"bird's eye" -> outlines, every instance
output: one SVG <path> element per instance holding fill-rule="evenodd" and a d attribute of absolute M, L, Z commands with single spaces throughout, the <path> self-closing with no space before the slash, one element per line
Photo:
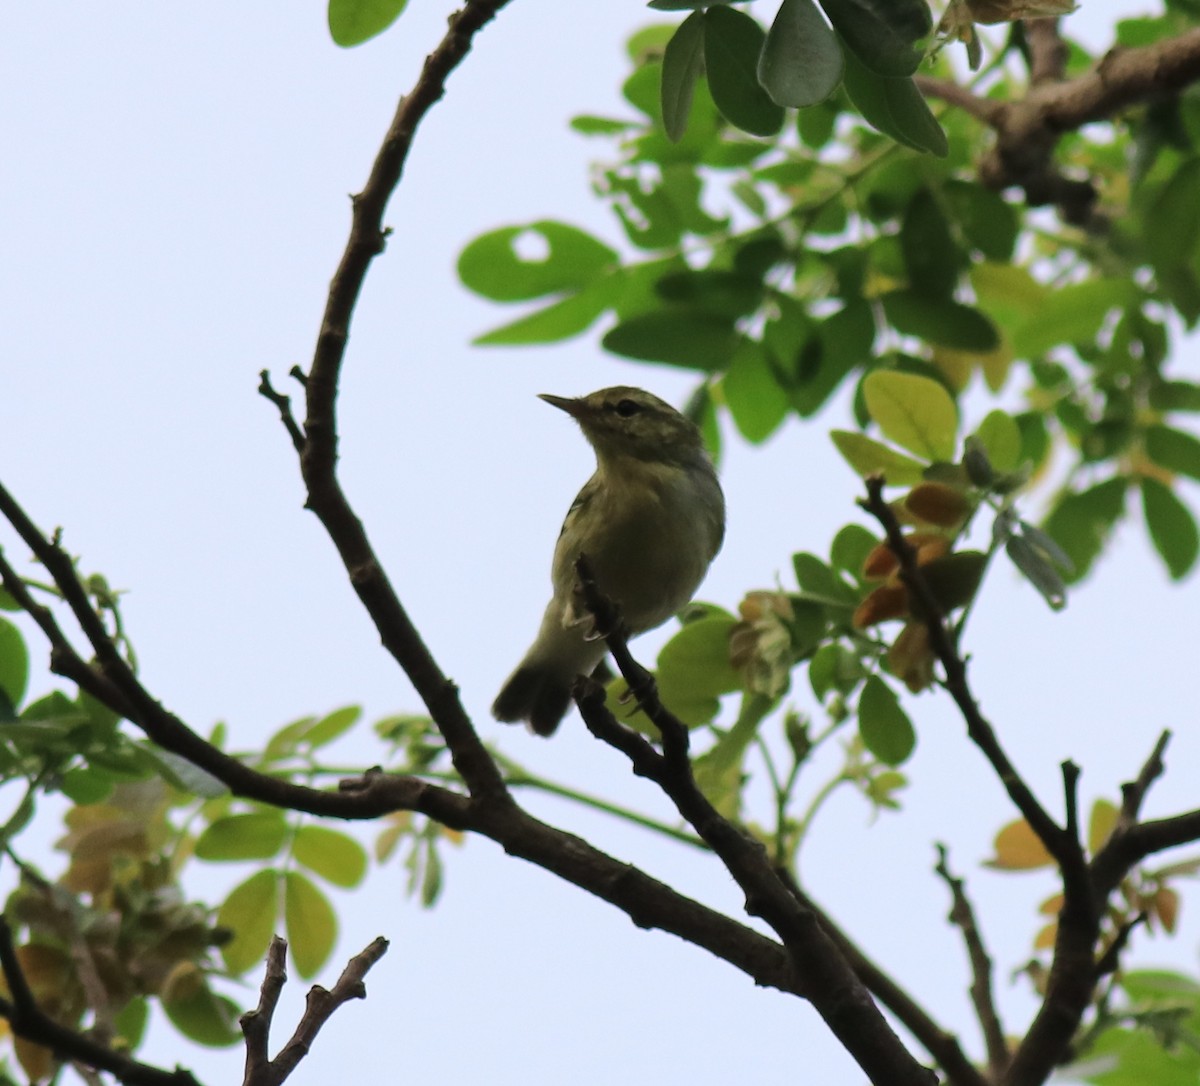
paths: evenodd
<path fill-rule="evenodd" d="M 641 410 L 641 406 L 631 399 L 622 399 L 617 404 L 615 408 L 617 414 L 623 418 L 629 418 Z"/>

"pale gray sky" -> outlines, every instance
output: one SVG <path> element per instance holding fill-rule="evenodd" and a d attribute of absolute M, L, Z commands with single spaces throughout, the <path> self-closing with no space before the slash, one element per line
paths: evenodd
<path fill-rule="evenodd" d="M 357 191 L 398 97 L 442 31 L 449 5 L 418 2 L 385 37 L 348 53 L 330 44 L 319 3 L 9 5 L 0 50 L 2 324 L 5 330 L 1 476 L 43 526 L 63 525 L 67 546 L 129 593 L 124 610 L 149 688 L 200 731 L 227 719 L 235 745 L 249 747 L 290 718 L 357 701 L 374 717 L 419 708 L 414 693 L 386 656 L 302 496 L 292 447 L 256 387 L 258 369 L 305 365 Z M 563 511 L 590 470 L 590 452 L 572 425 L 533 397 L 628 381 L 678 401 L 691 378 L 606 357 L 591 338 L 534 351 L 472 350 L 469 338 L 506 317 L 458 287 L 453 268 L 460 247 L 485 228 L 542 217 L 566 218 L 617 243 L 616 225 L 589 196 L 585 165 L 606 148 L 568 132 L 575 112 L 622 112 L 623 38 L 648 15 L 641 6 L 518 0 L 484 34 L 422 131 L 388 220 L 396 232 L 372 272 L 355 321 L 342 395 L 343 479 L 403 599 L 485 734 L 540 773 L 668 818 L 667 806 L 572 718 L 551 744 L 492 723 L 485 708 L 532 633 L 545 598 L 550 551 Z M 364 1083 L 431 1077 L 506 1083 L 653 1081 L 857 1084 L 863 1078 L 806 1004 L 766 990 L 668 935 L 638 932 L 622 915 L 480 840 L 450 858 L 444 900 L 430 913 L 405 900 L 399 866 L 374 872 L 365 890 L 337 898 L 344 924 L 338 960 L 383 933 L 393 949 L 369 977 L 369 1000 L 339 1012 L 293 1082 L 314 1084 L 351 1070 Z M 1084 767 L 1082 795 L 1115 797 L 1165 726 L 1176 728 L 1168 778 L 1153 791 L 1148 811 L 1162 815 L 1196 802 L 1193 770 L 1200 752 L 1190 680 L 1200 636 L 1194 582 L 1172 589 L 1136 523 L 1062 615 L 1004 569 L 991 579 L 973 622 L 974 686 L 1016 761 L 1052 811 L 1060 809 L 1059 761 L 1071 756 Z M 979 869 L 996 829 L 1015 814 L 943 697 L 928 694 L 910 705 L 921 730 L 905 812 L 870 824 L 865 805 L 848 793 L 831 802 L 803 862 L 808 889 L 975 1053 L 963 949 L 944 921 L 947 894 L 931 873 L 934 840 L 945 840 L 979 902 L 1010 1032 L 1020 1032 L 1032 1003 L 1006 971 L 1026 960 L 1048 876 L 1003 877 Z M 793 550 L 825 551 L 859 492 L 822 435 L 845 417 L 832 414 L 816 426 L 792 422 L 763 450 L 730 441 L 723 470 L 731 529 L 701 595 L 733 608 L 746 589 L 789 583 Z M 552 800 L 530 806 L 700 898 L 738 913 L 739 895 L 714 861 Z M 189 1066 L 210 1086 L 237 1078 L 242 1053 L 190 1050 L 158 1023 L 144 1058 Z M 1136 937 L 1135 961 L 1194 966 L 1198 926 L 1187 903 L 1176 942 Z M 198 894 L 236 873 L 198 864 L 189 879 Z M 365 731 L 344 756 L 370 764 L 381 756 Z M 304 986 L 294 981 L 279 1022 L 293 1022 Z M 648 660 L 667 632 L 647 637 L 639 655 Z"/>

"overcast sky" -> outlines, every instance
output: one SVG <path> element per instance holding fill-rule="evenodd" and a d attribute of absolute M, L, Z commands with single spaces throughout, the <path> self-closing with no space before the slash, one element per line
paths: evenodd
<path fill-rule="evenodd" d="M 44 528 L 63 525 L 67 547 L 129 594 L 123 608 L 150 690 L 201 732 L 226 719 L 234 746 L 248 748 L 295 716 L 359 702 L 372 717 L 420 708 L 411 687 L 384 653 L 315 519 L 304 511 L 295 455 L 270 406 L 255 394 L 258 371 L 306 364 L 348 224 L 348 193 L 359 189 L 396 102 L 443 31 L 449 6 L 420 0 L 387 35 L 351 52 L 330 44 L 319 3 L 153 5 L 114 3 L 9 5 L 0 42 L 3 377 L 0 476 Z M 563 512 L 591 469 L 591 454 L 571 422 L 534 398 L 633 382 L 679 402 L 691 378 L 606 357 L 591 338 L 537 350 L 471 349 L 469 338 L 509 315 L 464 293 L 453 274 L 458 250 L 483 229 L 544 217 L 572 220 L 619 245 L 616 225 L 588 193 L 587 163 L 607 150 L 567 131 L 576 112 L 622 113 L 623 38 L 648 15 L 640 5 L 517 0 L 486 32 L 421 131 L 388 220 L 395 233 L 371 273 L 353 328 L 341 402 L 343 480 L 403 600 L 485 735 L 540 773 L 668 818 L 666 805 L 572 717 L 550 744 L 490 721 L 486 707 L 531 636 L 546 598 L 550 554 Z M 369 1000 L 341 1010 L 293 1081 L 316 1084 L 352 1068 L 362 1083 L 419 1080 L 595 1084 L 628 1081 L 852 1084 L 863 1078 L 807 1005 L 770 991 L 668 935 L 637 931 L 624 916 L 479 840 L 450 856 L 444 900 L 430 913 L 405 899 L 400 866 L 374 871 L 365 890 L 337 898 L 344 922 L 335 965 L 381 933 L 393 948 L 368 979 Z M 1082 795 L 1116 798 L 1164 726 L 1176 729 L 1167 775 L 1147 804 L 1154 816 L 1194 804 L 1199 745 L 1191 683 L 1200 636 L 1194 582 L 1172 588 L 1135 522 L 1061 615 L 1003 568 L 990 579 L 972 624 L 973 683 L 1012 756 L 1051 810 L 1060 810 L 1059 761 L 1070 756 L 1083 765 Z M 944 697 L 928 694 L 911 704 L 921 732 L 903 815 L 878 820 L 849 792 L 831 801 L 802 864 L 807 888 L 976 1055 L 964 951 L 945 921 L 947 894 L 931 873 L 934 840 L 945 840 L 980 904 L 1009 1033 L 1021 1033 L 1033 1004 L 1008 971 L 1027 960 L 1048 876 L 1002 876 L 980 869 L 996 829 L 1016 815 Z M 846 420 L 838 408 L 813 427 L 792 421 L 762 450 L 727 442 L 728 540 L 700 594 L 733 609 L 746 589 L 790 583 L 793 550 L 826 551 L 835 528 L 855 515 L 856 479 L 834 458 L 824 431 Z M 736 916 L 740 895 L 713 860 L 553 800 L 529 800 L 533 810 Z M 241 1053 L 190 1050 L 159 1023 L 144 1058 L 189 1066 L 209 1085 L 238 1079 Z M 1198 926 L 1188 905 L 1175 943 L 1136 936 L 1135 961 L 1194 968 Z M 246 873 L 197 865 L 188 882 L 197 895 Z M 340 757 L 369 766 L 382 756 L 365 728 Z M 294 982 L 279 1021 L 294 1022 L 304 985 Z M 0 543 L 19 561 L 25 551 L 1 530 Z M 668 630 L 639 647 L 647 661 Z M 32 856 L 52 873 L 58 858 Z"/>

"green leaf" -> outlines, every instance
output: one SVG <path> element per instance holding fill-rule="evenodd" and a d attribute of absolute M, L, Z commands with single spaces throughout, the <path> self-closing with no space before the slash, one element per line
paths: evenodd
<path fill-rule="evenodd" d="M 661 80 L 661 105 L 663 125 L 669 139 L 677 143 L 683 136 L 686 130 L 696 82 L 704 67 L 704 20 L 700 11 L 694 11 L 680 25 L 664 50 Z"/>
<path fill-rule="evenodd" d="M 794 376 L 790 385 L 792 405 L 802 417 L 810 417 L 820 409 L 850 372 L 870 359 L 875 333 L 874 317 L 868 302 L 860 300 L 852 302 L 821 320 L 813 335 L 805 335 L 808 329 L 808 320 L 796 321 L 791 313 L 782 313 L 780 320 L 768 323 L 765 334 L 770 345 L 772 340 L 782 339 L 781 329 L 788 335 L 799 334 L 804 337 L 792 354 Z"/>
<path fill-rule="evenodd" d="M 867 375 L 863 383 L 863 391 L 868 412 L 887 438 L 911 452 L 932 461 L 948 461 L 953 459 L 958 421 L 957 409 L 949 394 L 942 385 L 932 379 L 891 370 L 877 370 Z"/>
<path fill-rule="evenodd" d="M 859 729 L 864 745 L 874 756 L 887 765 L 898 766 L 910 757 L 915 747 L 916 737 L 911 721 L 900 705 L 896 695 L 884 680 L 873 675 L 866 680 L 858 705 Z"/>
<path fill-rule="evenodd" d="M 924 0 L 822 0 L 822 6 L 834 27 L 860 61 L 872 71 L 882 76 L 903 77 L 915 72 L 923 57 L 923 52 L 917 45 L 933 31 L 930 13 Z"/>
<path fill-rule="evenodd" d="M 784 111 L 767 94 L 757 77 L 758 61 L 766 36 L 759 24 L 745 12 L 724 6 L 709 7 L 704 13 L 704 50 L 707 80 L 713 100 L 721 114 L 734 126 L 755 135 L 770 136 L 778 132 L 783 125 Z"/>
<path fill-rule="evenodd" d="M 715 316 L 733 319 L 755 312 L 763 300 L 764 288 L 761 276 L 752 276 L 732 271 L 707 269 L 699 271 L 691 270 L 665 273 L 655 284 L 655 291 L 663 300 Z"/>
<path fill-rule="evenodd" d="M 739 342 L 722 383 L 724 400 L 739 430 L 746 439 L 755 445 L 763 442 L 779 427 L 790 411 L 790 402 L 771 365 L 769 354 L 761 342 L 747 338 Z"/>
<path fill-rule="evenodd" d="M 1001 325 L 1008 328 L 1034 316 L 1052 292 L 1036 280 L 1026 268 L 1019 265 L 984 262 L 972 266 L 970 273 L 971 282 L 980 305 Z"/>
<path fill-rule="evenodd" d="M 962 254 L 955 242 L 946 218 L 939 203 L 927 188 L 917 190 L 905 211 L 899 238 L 911 289 L 922 295 L 949 299 L 957 285 L 960 271 L 964 263 Z"/>
<path fill-rule="evenodd" d="M 233 889 L 218 910 L 217 921 L 219 926 L 233 932 L 233 938 L 220 948 L 227 968 L 235 975 L 257 966 L 262 962 L 275 929 L 279 911 L 279 874 L 271 868 L 256 873 Z"/>
<path fill-rule="evenodd" d="M 1200 440 L 1191 434 L 1161 425 L 1151 425 L 1144 431 L 1144 445 L 1146 453 L 1154 462 L 1169 471 L 1200 480 Z"/>
<path fill-rule="evenodd" d="M 822 101 L 830 95 L 841 81 L 843 68 L 842 50 L 836 35 L 827 25 L 812 0 L 783 0 L 768 34 L 758 61 L 757 78 L 774 103 L 787 107 L 807 107 Z"/>
<path fill-rule="evenodd" d="M 970 246 L 980 251 L 985 258 L 991 261 L 1006 262 L 1011 261 L 1019 229 L 1018 216 L 1012 206 L 997 193 L 976 182 L 951 179 L 943 183 L 942 193 L 950 206 L 965 239 Z"/>
<path fill-rule="evenodd" d="M 726 818 L 735 819 L 739 816 L 743 779 L 743 763 L 746 752 L 756 735 L 761 722 L 777 702 L 761 695 L 748 693 L 743 697 L 737 722 L 710 749 L 694 760 L 693 770 L 696 783 L 711 803 Z"/>
<path fill-rule="evenodd" d="M 238 1025 L 241 1009 L 229 998 L 213 993 L 207 983 L 201 983 L 182 997 L 175 999 L 162 999 L 162 1006 L 172 1024 L 188 1039 L 209 1047 L 228 1047 L 244 1040 Z"/>
<path fill-rule="evenodd" d="M 838 450 L 854 471 L 864 478 L 873 475 L 883 475 L 888 485 L 911 486 L 921 482 L 923 478 L 924 465 L 909 457 L 860 433 L 837 430 L 832 430 L 831 437 Z"/>
<path fill-rule="evenodd" d="M 303 742 L 311 749 L 315 749 L 333 741 L 349 730 L 361 719 L 362 709 L 358 706 L 346 706 L 332 712 L 314 724 L 304 736 Z"/>
<path fill-rule="evenodd" d="M 857 580 L 861 580 L 863 566 L 868 555 L 877 545 L 879 541 L 873 533 L 860 524 L 847 524 L 838 531 L 831 545 L 830 558 L 833 567 L 848 573 Z"/>
<path fill-rule="evenodd" d="M 1180 580 L 1192 569 L 1200 552 L 1200 538 L 1195 519 L 1187 507 L 1168 486 L 1152 478 L 1144 478 L 1141 482 L 1143 508 L 1148 530 L 1155 547 L 1167 566 L 1170 577 L 1174 580 Z"/>
<path fill-rule="evenodd" d="M 0 611 L 20 611 L 24 609 L 21 606 L 9 592 L 0 586 Z"/>
<path fill-rule="evenodd" d="M 356 839 L 342 832 L 318 825 L 306 824 L 297 831 L 293 840 L 292 855 L 300 863 L 333 884 L 345 888 L 352 888 L 360 884 L 365 876 L 368 860 L 366 851 Z"/>
<path fill-rule="evenodd" d="M 159 747 L 149 741 L 139 741 L 136 745 L 141 754 L 151 762 L 154 772 L 180 791 L 192 796 L 208 799 L 228 794 L 230 790 L 224 783 L 210 773 L 182 757 Z"/>
<path fill-rule="evenodd" d="M 809 681 L 817 700 L 823 703 L 828 692 L 835 689 L 844 696 L 850 694 L 866 674 L 857 654 L 837 643 L 823 645 L 815 654 L 809 665 Z"/>
<path fill-rule="evenodd" d="M 1061 498 L 1043 526 L 1044 531 L 1066 552 L 1074 566 L 1074 570 L 1066 575 L 1067 583 L 1073 583 L 1086 575 L 1125 508 L 1126 480 L 1116 476 L 1080 493 L 1068 493 Z"/>
<path fill-rule="evenodd" d="M 857 592 L 847 584 L 830 566 L 815 555 L 807 552 L 798 552 L 793 555 L 793 566 L 797 581 L 803 595 L 811 601 L 831 604 L 837 606 L 853 607 L 857 601 Z"/>
<path fill-rule="evenodd" d="M 1050 606 L 1057 610 L 1065 605 L 1065 584 L 1062 576 L 1044 549 L 1037 546 L 1025 535 L 1011 535 L 1005 543 L 1005 549 L 1010 559 L 1021 573 L 1043 597 Z"/>
<path fill-rule="evenodd" d="M 138 996 L 132 999 L 115 1015 L 113 1023 L 117 1035 L 124 1044 L 126 1051 L 135 1051 L 141 1044 L 149 1018 L 149 1006 L 146 997 Z"/>
<path fill-rule="evenodd" d="M 349 47 L 363 43 L 388 28 L 403 13 L 408 0 L 329 0 L 327 17 L 332 40 L 341 47 Z"/>
<path fill-rule="evenodd" d="M 657 659 L 657 677 L 661 687 L 667 690 L 688 691 L 700 697 L 713 697 L 741 689 L 741 678 L 730 662 L 729 640 L 736 622 L 732 617 L 717 615 L 686 624 L 664 645 Z"/>
<path fill-rule="evenodd" d="M 305 979 L 311 979 L 326 963 L 332 951 L 337 933 L 337 923 L 334 911 L 328 899 L 312 881 L 298 872 L 288 872 L 285 876 L 285 919 L 289 947 L 299 975 Z"/>
<path fill-rule="evenodd" d="M 550 343 L 568 339 L 585 331 L 613 304 L 620 292 L 624 279 L 619 273 L 603 275 L 579 291 L 478 336 L 471 342 L 481 346 L 505 346 Z"/>
<path fill-rule="evenodd" d="M 1195 254 L 1200 243 L 1200 157 L 1192 157 L 1177 167 L 1155 201 L 1147 210 L 1144 217 L 1143 237 L 1153 265 L 1159 273 L 1189 262 Z"/>
<path fill-rule="evenodd" d="M 549 220 L 541 220 L 524 226 L 511 226 L 489 232 L 469 242 L 460 255 L 457 268 L 460 279 L 467 288 L 494 301 L 523 301 L 557 293 L 578 290 L 618 263 L 617 254 L 597 239 L 573 226 Z M 523 257 L 517 247 L 525 244 L 545 250 L 544 255 Z"/>
<path fill-rule="evenodd" d="M 287 823 L 281 811 L 271 810 L 259 812 L 230 815 L 215 820 L 202 833 L 196 843 L 195 853 L 198 858 L 210 861 L 237 861 L 253 859 L 268 859 L 274 857 L 282 847 L 287 830 Z"/>
<path fill-rule="evenodd" d="M 1000 473 L 1014 472 L 1021 464 L 1022 438 L 1020 428 L 1013 418 L 1005 412 L 997 409 L 989 413 L 981 423 L 974 435 L 983 447 L 991 466 Z"/>
<path fill-rule="evenodd" d="M 6 620 L 0 618 L 0 691 L 14 710 L 19 707 L 26 693 L 29 671 L 29 662 L 28 651 L 23 638 L 18 628 Z"/>
<path fill-rule="evenodd" d="M 711 315 L 689 311 L 660 310 L 632 317 L 619 323 L 606 333 L 602 341 L 603 348 L 615 354 L 645 361 L 660 362 L 705 372 L 719 371 L 728 365 L 740 338 L 731 321 Z"/>
<path fill-rule="evenodd" d="M 948 156 L 949 145 L 945 134 L 920 93 L 911 77 L 891 78 L 873 73 L 851 53 L 846 53 L 843 82 L 851 101 L 869 124 L 903 145 L 941 157 Z"/>
<path fill-rule="evenodd" d="M 101 802 L 112 793 L 115 783 L 112 776 L 100 769 L 90 766 L 70 769 L 63 774 L 59 784 L 59 790 L 77 805 L 82 806 Z"/>
<path fill-rule="evenodd" d="M 887 292 L 881 299 L 887 319 L 897 331 L 924 339 L 930 343 L 959 350 L 980 353 L 986 353 L 998 348 L 1000 341 L 996 327 L 983 312 L 947 297 L 935 297 L 910 289 Z"/>
<path fill-rule="evenodd" d="M 1109 313 L 1115 308 L 1135 305 L 1140 297 L 1139 288 L 1129 279 L 1096 279 L 1065 286 L 1044 295 L 1039 305 L 1029 313 L 1028 320 L 1011 330 L 1012 345 L 1017 356 L 1031 358 L 1039 356 L 1056 346 L 1064 344 L 1089 344 L 1095 341 Z"/>

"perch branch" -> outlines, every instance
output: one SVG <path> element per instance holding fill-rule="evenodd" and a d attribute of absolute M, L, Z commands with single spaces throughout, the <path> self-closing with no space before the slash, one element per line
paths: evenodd
<path fill-rule="evenodd" d="M 872 1082 L 898 1085 L 929 1086 L 938 1079 L 909 1053 L 876 1006 L 867 989 L 813 913 L 794 896 L 775 873 L 763 845 L 718 813 L 696 784 L 687 755 L 687 727 L 662 705 L 651 677 L 630 655 L 619 616 L 611 603 L 600 594 L 582 555 L 576 566 L 583 597 L 639 705 L 662 732 L 662 753 L 647 740 L 619 722 L 604 705 L 605 689 L 593 680 L 580 675 L 572 691 L 584 720 L 591 733 L 627 756 L 635 773 L 656 783 L 671 800 L 684 818 L 717 855 L 745 894 L 747 914 L 762 918 L 781 939 L 793 964 L 801 995 L 809 1001 Z"/>

